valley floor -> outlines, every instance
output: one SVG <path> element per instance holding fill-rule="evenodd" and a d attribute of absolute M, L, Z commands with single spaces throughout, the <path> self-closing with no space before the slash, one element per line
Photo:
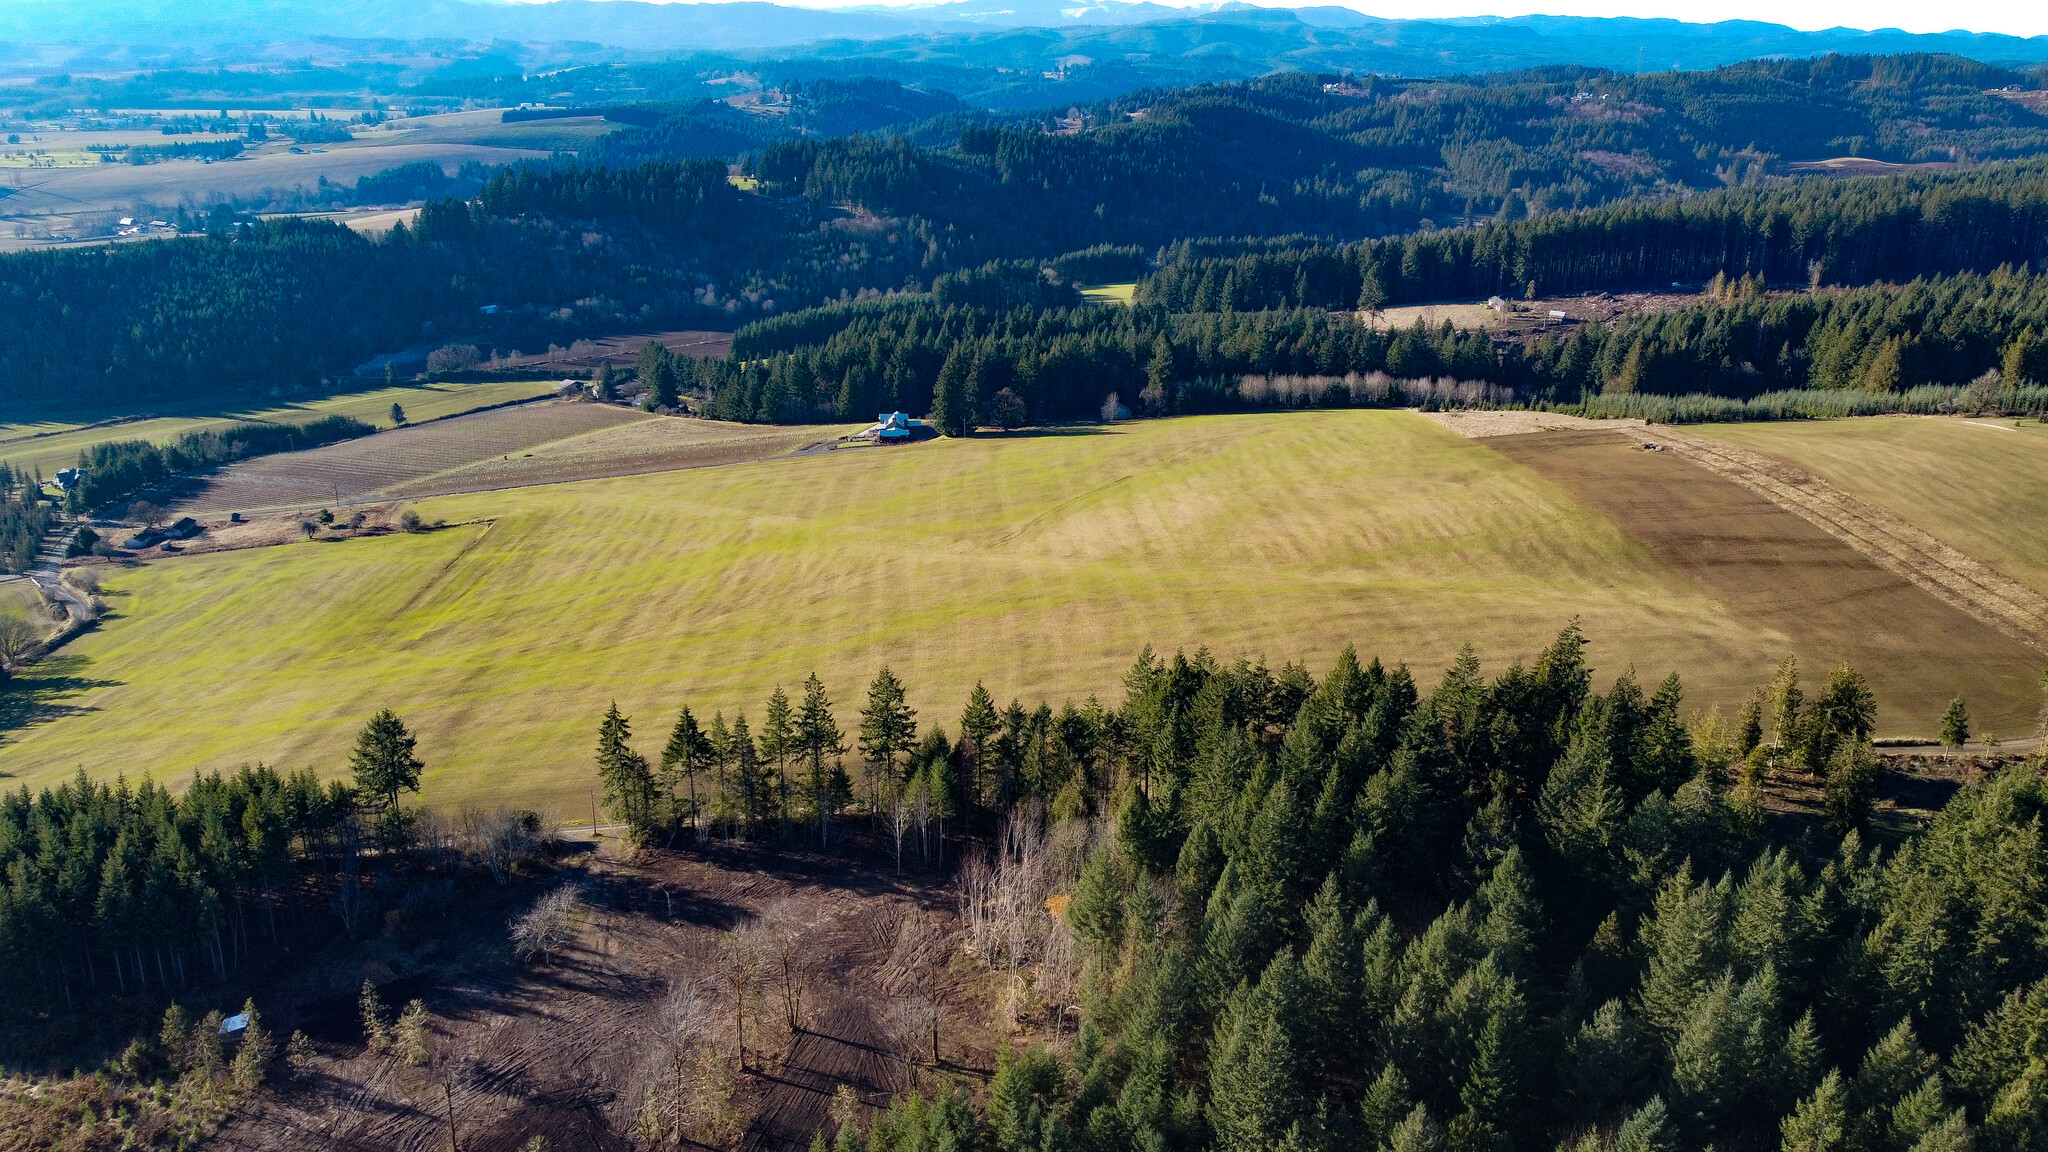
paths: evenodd
<path fill-rule="evenodd" d="M 1142 647 L 1303 662 L 1320 673 L 1348 642 L 1432 680 L 1468 641 L 1490 672 L 1534 654 L 1571 619 L 1582 622 L 1602 682 L 1631 669 L 1646 682 L 1682 670 L 1689 706 L 1733 709 L 1790 654 L 1815 675 L 1845 659 L 1866 674 L 1878 695 L 1880 736 L 1930 736 L 1949 697 L 1962 691 L 1980 728 L 2016 738 L 2033 730 L 2042 653 L 1928 592 L 1801 517 L 1675 452 L 1646 452 L 1610 430 L 1466 439 L 1414 413 L 1350 410 L 1192 418 L 949 441 L 419 500 L 413 507 L 444 530 L 165 558 L 103 571 L 110 616 L 7 693 L 0 770 L 36 787 L 75 771 L 170 778 L 254 760 L 338 774 L 364 717 L 389 705 L 420 733 L 428 804 L 525 803 L 570 815 L 588 805 L 590 732 L 611 700 L 636 721 L 642 745 L 656 744 L 680 705 L 732 714 L 818 673 L 847 722 L 878 666 L 892 666 L 924 723 L 948 726 L 975 682 L 1027 702 L 1117 698 L 1121 674 Z M 2044 520 L 2023 495 L 2048 482 L 2048 451 L 1955 465 L 2004 470 L 2004 488 L 1963 486 L 1951 495 L 1955 525 L 1992 524 L 2017 491 L 2035 515 L 2002 514 L 2009 556 L 2042 547 Z M 1930 432 L 1995 452 L 2035 437 L 1922 420 Z M 674 424 L 708 436 L 726 429 L 698 421 L 647 421 L 586 434 L 598 438 Z M 1835 421 L 1839 436 L 1911 421 Z"/>

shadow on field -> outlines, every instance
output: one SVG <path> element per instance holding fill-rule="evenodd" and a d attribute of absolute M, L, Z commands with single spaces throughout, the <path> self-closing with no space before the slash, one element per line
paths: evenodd
<path fill-rule="evenodd" d="M 1114 434 L 1117 430 L 1116 425 L 1090 424 L 1033 427 L 1005 430 L 984 428 L 976 431 L 973 438 L 999 440 L 1094 436 Z"/>
<path fill-rule="evenodd" d="M 30 727 L 66 716 L 98 710 L 68 702 L 69 699 L 94 689 L 119 686 L 121 682 L 92 678 L 84 674 L 91 661 L 81 656 L 56 656 L 34 664 L 28 674 L 20 675 L 0 686 L 0 744 L 4 744 L 6 732 Z"/>

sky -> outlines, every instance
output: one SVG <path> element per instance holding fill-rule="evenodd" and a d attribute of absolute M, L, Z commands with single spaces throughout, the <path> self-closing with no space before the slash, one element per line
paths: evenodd
<path fill-rule="evenodd" d="M 1709 7 L 1690 0 L 1400 0 L 1396 3 L 1369 0 L 1251 0 L 1272 6 L 1291 7 L 1337 4 L 1391 19 L 1486 15 L 1509 16 L 1530 14 L 1657 17 L 1697 22 L 1740 19 L 1770 22 L 1807 30 L 1841 27 L 1866 29 L 1895 28 L 1910 32 L 1939 32 L 1957 29 L 2025 36 L 2048 35 L 2048 0 L 1805 0 L 1718 0 Z M 857 4 L 896 3 L 900 0 L 780 0 L 815 7 L 835 7 Z M 1154 0 L 1159 3 L 1178 4 L 1180 0 Z"/>

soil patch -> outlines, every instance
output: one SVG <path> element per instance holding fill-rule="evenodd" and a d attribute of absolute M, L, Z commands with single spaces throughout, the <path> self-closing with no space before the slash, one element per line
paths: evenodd
<path fill-rule="evenodd" d="M 673 354 L 706 359 L 722 359 L 730 352 L 733 333 L 729 332 L 698 330 L 643 331 L 575 341 L 569 348 L 551 347 L 548 351 L 495 360 L 494 367 L 544 367 L 566 371 L 593 371 L 607 362 L 615 368 L 631 368 L 636 364 L 641 348 L 650 340 L 658 342 Z"/>
<path fill-rule="evenodd" d="M 196 480 L 171 503 L 177 511 L 203 514 L 293 507 L 338 506 L 374 500 L 381 491 L 493 457 L 528 452 L 542 444 L 598 429 L 654 418 L 616 406 L 553 401 L 498 409 L 401 428 L 311 450 L 266 456 L 233 465 Z"/>
<path fill-rule="evenodd" d="M 2042 653 L 2048 653 L 2048 599 L 1874 505 L 1861 501 L 1781 458 L 1666 427 L 1656 430 L 1657 443 L 1686 456 L 1822 528 L 1922 589 Z"/>
<path fill-rule="evenodd" d="M 745 425 L 690 418 L 655 418 L 609 426 L 542 445 L 391 486 L 379 495 L 395 498 L 413 498 L 567 482 L 748 462 L 789 454 L 848 432 L 847 427 Z"/>
<path fill-rule="evenodd" d="M 1788 654 L 1798 654 L 1813 675 L 1838 661 L 1848 661 L 1869 679 L 1882 705 L 1894 718 L 1938 714 L 1949 693 L 1960 691 L 1974 703 L 2005 714 L 2031 714 L 2038 699 L 2039 656 L 2031 648 L 1879 565 L 1856 548 L 1754 491 L 1671 450 L 1646 450 L 1638 441 L 1606 431 L 1547 431 L 1486 439 L 1488 446 L 1555 482 L 1577 499 L 1608 516 L 1670 567 L 1699 582 L 1739 616 L 1784 635 Z"/>

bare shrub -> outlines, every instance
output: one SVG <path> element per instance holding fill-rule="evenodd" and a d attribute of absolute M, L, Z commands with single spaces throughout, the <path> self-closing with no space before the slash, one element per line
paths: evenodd
<path fill-rule="evenodd" d="M 40 632 L 24 616 L 15 614 L 0 614 L 0 666 L 17 667 L 40 642 Z"/>
<path fill-rule="evenodd" d="M 90 596 L 98 594 L 101 590 L 100 582 L 96 573 L 89 569 L 79 568 L 71 568 L 64 571 L 61 578 L 63 582 L 79 593 Z"/>
<path fill-rule="evenodd" d="M 491 812 L 470 808 L 459 812 L 454 821 L 454 841 L 458 852 L 487 868 L 497 883 L 506 883 L 523 864 L 540 856 L 550 838 L 550 831 L 536 812 L 501 810 Z"/>
<path fill-rule="evenodd" d="M 700 983 L 675 984 L 656 1012 L 645 1043 L 641 1076 L 645 1083 L 633 1133 L 644 1146 L 664 1149 L 688 1147 L 694 1144 L 724 1146 L 737 1138 L 743 1128 L 730 1068 L 706 1037 L 715 1027 L 720 1013 L 716 993 Z"/>
<path fill-rule="evenodd" d="M 583 905 L 580 892 L 574 884 L 565 884 L 539 898 L 531 908 L 512 922 L 510 936 L 515 956 L 523 962 L 551 963 L 566 948 L 573 938 Z"/>
<path fill-rule="evenodd" d="M 1011 978 L 1006 997 L 1009 1012 L 1019 1012 L 1031 992 L 1050 1005 L 1062 1006 L 1072 997 L 1078 977 L 1072 937 L 1063 917 L 1065 900 L 1093 843 L 1102 835 L 1097 825 L 1087 820 L 1063 821 L 1047 829 L 1042 804 L 1036 800 L 1006 823 L 1001 841 L 988 857 L 970 859 L 962 870 L 961 907 L 970 950 L 991 968 L 1008 968 Z"/>
<path fill-rule="evenodd" d="M 483 357 L 478 347 L 472 344 L 454 345 L 450 344 L 436 349 L 428 355 L 427 367 L 428 373 L 443 373 L 464 371 L 474 367 L 482 361 Z"/>
<path fill-rule="evenodd" d="M 141 524 L 146 528 L 153 529 L 164 523 L 168 517 L 168 512 L 160 506 L 148 501 L 137 501 L 129 508 L 129 518 L 133 521 Z"/>
<path fill-rule="evenodd" d="M 1264 407 L 1302 407 L 1318 404 L 1425 405 L 1433 403 L 1450 407 L 1500 407 L 1514 402 L 1512 389 L 1485 381 L 1456 380 L 1451 377 L 1396 379 L 1381 371 L 1335 375 L 1244 375 L 1239 381 L 1238 394 L 1243 403 Z"/>

